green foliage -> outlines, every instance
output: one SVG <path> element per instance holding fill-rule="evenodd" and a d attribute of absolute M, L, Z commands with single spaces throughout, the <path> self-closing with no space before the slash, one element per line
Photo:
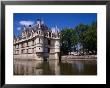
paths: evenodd
<path fill-rule="evenodd" d="M 87 52 L 91 51 L 93 53 L 91 54 L 96 54 L 97 52 L 97 23 L 95 22 L 93 22 L 89 27 L 84 36 L 84 43 L 85 47 L 83 47 L 87 50 L 89 51 Z"/>
<path fill-rule="evenodd" d="M 77 36 L 75 30 L 67 28 L 64 28 L 61 32 L 61 54 L 69 54 L 67 53 L 72 51 L 72 47 L 76 45 L 77 43 Z"/>
<path fill-rule="evenodd" d="M 83 55 L 86 51 L 86 54 L 90 54 L 91 51 L 91 54 L 96 54 L 97 52 L 97 24 L 98 23 L 94 22 L 90 25 L 80 24 L 75 27 L 75 29 L 65 28 L 62 30 L 61 31 L 61 53 L 62 55 L 67 54 L 68 54 L 68 53 L 73 51 L 72 48 L 76 46 L 76 45 L 80 43 L 82 47 Z"/>

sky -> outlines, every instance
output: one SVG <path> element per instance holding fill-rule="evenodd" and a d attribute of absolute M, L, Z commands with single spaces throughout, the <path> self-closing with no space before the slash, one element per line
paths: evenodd
<path fill-rule="evenodd" d="M 57 26 L 60 30 L 66 27 L 71 28 L 75 28 L 78 24 L 82 23 L 84 24 L 88 24 L 88 25 L 92 23 L 93 21 L 97 21 L 97 13 L 15 13 L 13 14 L 13 18 L 14 26 L 13 24 L 14 28 L 14 34 L 17 36 L 21 33 L 22 29 L 20 28 L 24 25 L 33 25 L 35 24 L 37 19 L 41 19 L 44 21 L 44 25 L 45 24 L 50 28 L 55 27 Z"/>

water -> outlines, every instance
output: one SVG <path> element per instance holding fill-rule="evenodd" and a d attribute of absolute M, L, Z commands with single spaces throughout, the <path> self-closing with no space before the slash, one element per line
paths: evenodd
<path fill-rule="evenodd" d="M 82 60 L 66 61 L 59 62 L 58 60 L 42 61 L 28 61 L 14 60 L 14 75 L 97 75 L 97 64 L 96 60 L 91 60 L 87 61 L 86 59 L 86 61 Z"/>

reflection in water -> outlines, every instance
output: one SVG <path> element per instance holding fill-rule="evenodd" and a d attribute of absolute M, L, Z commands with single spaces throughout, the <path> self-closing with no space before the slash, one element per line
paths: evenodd
<path fill-rule="evenodd" d="M 50 60 L 49 63 L 50 69 L 52 73 L 52 74 L 56 75 L 60 75 L 60 70 L 59 61 L 57 59 L 56 61 Z"/>
<path fill-rule="evenodd" d="M 34 75 L 39 74 L 39 75 L 43 73 L 43 69 L 41 67 L 42 61 L 14 61 L 14 74 L 19 75 Z"/>
<path fill-rule="evenodd" d="M 97 63 L 94 59 L 94 61 L 75 61 L 77 60 L 73 61 L 66 61 L 66 62 L 64 61 L 60 62 L 57 60 L 52 60 L 45 62 L 47 61 L 28 61 L 14 60 L 14 75 L 96 75 L 97 73 Z"/>
<path fill-rule="evenodd" d="M 73 69 L 74 68 L 74 64 L 75 65 L 78 71 L 78 72 L 82 72 L 84 69 L 84 64 L 79 61 L 77 61 L 73 64 L 72 65 Z"/>

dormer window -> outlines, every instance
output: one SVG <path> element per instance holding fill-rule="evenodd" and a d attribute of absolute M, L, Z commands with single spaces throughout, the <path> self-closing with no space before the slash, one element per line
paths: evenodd
<path fill-rule="evenodd" d="M 54 34 L 52 32 L 52 37 L 54 37 Z"/>

